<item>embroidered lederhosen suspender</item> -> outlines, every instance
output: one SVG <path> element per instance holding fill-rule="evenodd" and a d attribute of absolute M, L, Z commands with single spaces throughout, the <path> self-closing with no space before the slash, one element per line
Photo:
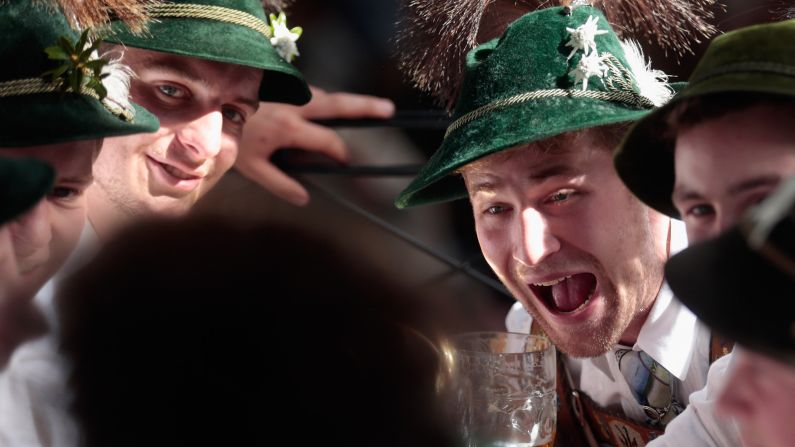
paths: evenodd
<path fill-rule="evenodd" d="M 558 354 L 558 375 L 557 379 L 558 405 L 557 433 L 555 447 L 598 447 L 603 444 L 618 447 L 643 447 L 649 442 L 662 434 L 664 430 L 631 420 L 622 414 L 602 408 L 594 402 L 583 392 L 574 388 L 562 355 Z M 731 351 L 734 343 L 713 332 L 710 341 L 710 351 L 709 360 L 710 364 Z M 538 335 L 545 335 L 538 325 L 532 324 L 531 333 Z"/>

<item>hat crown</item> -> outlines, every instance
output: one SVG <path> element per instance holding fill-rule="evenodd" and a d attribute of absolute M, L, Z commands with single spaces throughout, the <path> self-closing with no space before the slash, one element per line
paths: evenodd
<path fill-rule="evenodd" d="M 76 31 L 72 30 L 63 15 L 58 10 L 52 10 L 41 2 L 35 2 L 28 0 L 11 0 L 0 5 L 0 33 L 3 37 L 0 41 L 0 56 L 5 62 L 4 66 L 0 73 L 0 82 L 5 81 L 39 77 L 46 71 L 57 66 L 59 62 L 49 59 L 44 49 L 57 44 L 60 37 L 64 37 L 72 41 L 76 41 L 78 37 Z"/>
<path fill-rule="evenodd" d="M 586 53 L 566 44 L 571 40 L 571 31 L 591 21 L 598 31 L 593 37 L 595 52 L 600 56 L 612 56 L 628 69 L 629 65 L 620 41 L 602 13 L 598 9 L 586 6 L 577 8 L 570 12 L 564 7 L 547 8 L 526 14 L 511 24 L 502 36 L 481 45 L 468 52 L 466 70 L 461 95 L 454 113 L 455 118 L 496 101 L 526 92 L 559 89 L 582 89 L 572 73 Z M 607 91 L 606 84 L 595 75 L 588 79 L 587 90 Z"/>
<path fill-rule="evenodd" d="M 266 20 L 266 15 L 261 0 L 169 0 L 162 3 L 167 4 L 190 4 L 212 6 L 227 8 L 244 12 L 252 15 L 264 21 Z"/>
<path fill-rule="evenodd" d="M 751 26 L 733 31 L 715 38 L 695 68 L 690 79 L 691 84 L 696 85 L 699 81 L 721 74 L 726 74 L 730 70 L 757 70 L 764 71 L 769 68 L 773 72 L 777 68 L 786 71 L 788 66 L 789 75 L 795 77 L 795 53 L 792 49 L 792 42 L 795 42 L 795 19 L 777 23 Z"/>

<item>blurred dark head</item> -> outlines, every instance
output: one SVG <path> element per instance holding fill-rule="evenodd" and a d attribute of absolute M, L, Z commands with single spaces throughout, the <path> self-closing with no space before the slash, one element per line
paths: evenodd
<path fill-rule="evenodd" d="M 352 258 L 325 241 L 290 228 L 267 226 L 244 229 L 216 220 L 142 224 L 108 245 L 96 259 L 67 283 L 59 299 L 65 352 L 75 365 L 71 382 L 76 392 L 75 412 L 89 446 L 160 445 L 267 445 L 283 438 L 297 444 L 388 445 L 446 445 L 446 436 L 437 423 L 433 402 L 437 355 L 419 332 L 435 338 L 421 302 L 371 269 L 366 260 Z"/>

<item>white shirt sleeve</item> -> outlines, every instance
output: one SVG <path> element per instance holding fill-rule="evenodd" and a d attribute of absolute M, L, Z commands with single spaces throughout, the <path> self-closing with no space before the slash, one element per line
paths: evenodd
<path fill-rule="evenodd" d="M 68 371 L 62 357 L 58 353 L 52 336 L 46 336 L 22 345 L 14 354 L 8 368 L 0 374 L 0 440 L 7 443 L 2 446 L 27 447 L 75 447 L 78 443 L 78 433 L 77 428 L 68 410 L 72 400 L 66 385 Z"/>
<path fill-rule="evenodd" d="M 668 424 L 664 435 L 650 442 L 646 447 L 680 447 L 684 446 L 701 447 L 743 447 L 735 422 L 730 419 L 716 414 L 716 403 L 722 389 L 728 377 L 729 370 L 732 354 L 724 356 L 713 363 L 710 367 L 707 378 L 706 386 L 690 395 L 689 404 L 685 411 Z"/>
<path fill-rule="evenodd" d="M 524 308 L 521 303 L 517 301 L 513 304 L 506 317 L 506 329 L 510 332 L 529 334 L 530 332 L 533 319 Z"/>

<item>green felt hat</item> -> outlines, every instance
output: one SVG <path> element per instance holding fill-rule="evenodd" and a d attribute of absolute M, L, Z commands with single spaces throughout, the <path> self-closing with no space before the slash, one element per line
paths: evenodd
<path fill-rule="evenodd" d="M 118 98 L 110 94 L 101 101 L 97 92 L 89 87 L 88 82 L 91 76 L 86 75 L 78 93 L 71 88 L 63 93 L 60 87 L 61 77 L 55 80 L 42 74 L 66 64 L 63 60 L 50 59 L 44 49 L 59 45 L 59 39 L 63 38 L 74 44 L 80 39 L 77 33 L 70 28 L 64 16 L 51 10 L 37 2 L 26 0 L 9 0 L 0 3 L 0 57 L 5 62 L 0 73 L 0 147 L 41 145 L 157 131 L 159 125 L 158 120 L 146 110 L 134 104 L 126 105 L 127 97 Z M 122 104 L 115 99 L 123 99 Z"/>
<path fill-rule="evenodd" d="M 278 54 L 271 42 L 274 33 L 265 14 L 261 0 L 176 0 L 148 6 L 147 11 L 152 19 L 147 33 L 135 35 L 121 22 L 114 23 L 112 30 L 113 34 L 107 41 L 143 49 L 247 66 L 262 69 L 264 74 L 260 89 L 260 100 L 303 105 L 312 98 L 308 85 L 299 71 Z"/>
<path fill-rule="evenodd" d="M 30 158 L 14 159 L 0 157 L 0 226 L 25 212 L 45 196 L 53 185 L 55 173 L 52 167 L 42 161 Z"/>
<path fill-rule="evenodd" d="M 680 216 L 671 200 L 675 180 L 674 157 L 675 138 L 668 129 L 667 118 L 672 109 L 684 99 L 715 94 L 737 92 L 770 94 L 795 99 L 795 52 L 792 47 L 795 37 L 795 19 L 784 22 L 747 27 L 720 36 L 712 42 L 692 74 L 688 86 L 666 105 L 635 124 L 615 153 L 614 162 L 619 175 L 633 193 L 648 205 L 672 217 Z"/>
<path fill-rule="evenodd" d="M 795 365 L 795 241 L 795 178 L 783 184 L 776 193 L 748 212 L 740 224 L 715 239 L 693 245 L 672 257 L 666 266 L 666 278 L 675 295 L 703 321 L 725 335 L 754 350 L 758 350 Z"/>
<path fill-rule="evenodd" d="M 587 5 L 571 10 L 565 7 L 546 8 L 526 14 L 510 25 L 503 36 L 479 46 L 469 52 L 462 91 L 453 115 L 454 122 L 448 129 L 441 146 L 417 176 L 395 201 L 397 207 L 402 208 L 466 197 L 466 191 L 460 176 L 451 174 L 468 163 L 495 152 L 545 139 L 568 132 L 611 124 L 636 120 L 669 98 L 672 93 L 664 82 L 659 82 L 660 72 L 649 72 L 636 44 L 622 43 L 600 11 Z"/>

